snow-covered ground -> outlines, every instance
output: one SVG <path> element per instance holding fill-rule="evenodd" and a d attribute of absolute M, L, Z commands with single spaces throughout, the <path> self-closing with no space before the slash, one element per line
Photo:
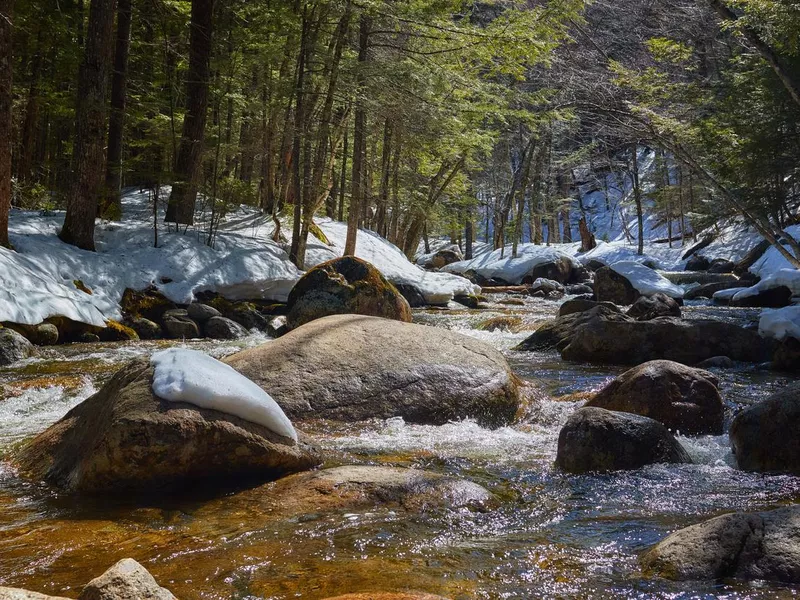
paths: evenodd
<path fill-rule="evenodd" d="M 199 291 L 215 291 L 232 300 L 259 298 L 285 301 L 293 285 L 303 274 L 288 259 L 288 245 L 275 243 L 271 238 L 274 228 L 272 220 L 251 208 L 243 207 L 229 214 L 220 227 L 213 247 L 206 245 L 204 223 L 181 233 L 169 232 L 159 218 L 158 247 L 154 247 L 152 208 L 148 192 L 131 189 L 123 195 L 123 218 L 119 221 L 99 223 L 96 230 L 97 252 L 84 251 L 63 243 L 56 237 L 64 218 L 62 213 L 44 215 L 34 212 L 13 210 L 10 215 L 9 233 L 16 252 L 0 249 L 0 320 L 34 325 L 51 316 L 65 316 L 78 321 L 102 326 L 106 319 L 121 319 L 119 303 L 125 288 L 142 289 L 154 285 L 175 303 L 188 304 Z M 399 249 L 372 233 L 360 231 L 355 255 L 374 264 L 393 283 L 415 285 L 429 303 L 444 304 L 456 295 L 477 293 L 479 288 L 463 278 L 451 274 L 427 272 L 408 261 Z M 332 245 L 328 246 L 310 236 L 307 263 L 311 266 L 343 254 L 346 224 L 323 220 L 319 223 Z M 284 226 L 281 231 L 291 234 L 290 227 Z"/>

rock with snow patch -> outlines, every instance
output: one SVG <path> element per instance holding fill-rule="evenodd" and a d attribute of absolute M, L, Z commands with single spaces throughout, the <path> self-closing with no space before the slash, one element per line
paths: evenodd
<path fill-rule="evenodd" d="M 212 316 L 203 324 L 203 331 L 206 337 L 213 339 L 228 340 L 238 339 L 246 336 L 248 332 L 246 329 L 234 321 L 221 316 Z"/>
<path fill-rule="evenodd" d="M 408 284 L 398 284 L 394 286 L 399 291 L 409 304 L 411 308 L 417 308 L 426 306 L 427 302 L 421 292 L 415 286 Z"/>
<path fill-rule="evenodd" d="M 642 557 L 642 564 L 647 573 L 674 580 L 685 581 L 733 579 L 778 581 L 784 583 L 800 583 L 800 506 L 788 506 L 778 509 L 756 513 L 732 513 L 719 516 L 679 530 L 669 535 Z"/>
<path fill-rule="evenodd" d="M 560 297 L 564 295 L 565 291 L 565 287 L 557 281 L 543 278 L 537 278 L 531 285 L 529 292 L 532 296 L 540 295 L 546 297 Z"/>
<path fill-rule="evenodd" d="M 580 408 L 570 415 L 559 434 L 556 464 L 562 469 L 571 473 L 602 472 L 637 469 L 653 463 L 691 463 L 690 457 L 666 427 L 657 421 L 643 416 L 593 407 Z"/>
<path fill-rule="evenodd" d="M 455 419 L 473 418 L 485 425 L 498 426 L 507 424 L 513 420 L 519 405 L 518 381 L 500 352 L 476 339 L 443 329 L 360 315 L 335 315 L 314 320 L 269 343 L 229 356 L 225 361 L 265 390 L 276 400 L 291 419 L 325 418 L 346 421 L 352 421 L 399 416 L 413 423 L 442 424 Z"/>
<path fill-rule="evenodd" d="M 373 266 L 365 261 L 351 256 L 345 256 L 321 264 L 308 271 L 298 282 L 290 293 L 288 304 L 287 325 L 292 329 L 319 318 L 336 314 L 359 314 L 411 322 L 411 313 L 409 304 L 393 285 Z"/>
<path fill-rule="evenodd" d="M 662 293 L 657 293 L 650 296 L 642 296 L 635 301 L 626 314 L 640 321 L 650 320 L 657 317 L 666 316 L 681 317 L 681 311 L 680 307 L 676 300 Z"/>
<path fill-rule="evenodd" d="M 742 284 L 738 281 L 729 281 L 725 282 L 713 282 L 699 285 L 686 291 L 683 298 L 687 300 L 702 298 L 712 298 L 715 293 L 719 291 L 735 288 L 740 288 Z"/>
<path fill-rule="evenodd" d="M 779 472 L 800 474 L 800 437 L 797 433 L 800 429 L 800 384 L 795 383 L 776 392 L 764 400 L 746 408 L 735 417 L 731 425 L 730 438 L 733 450 L 739 467 L 744 470 L 762 472 Z"/>
<path fill-rule="evenodd" d="M 430 259 L 427 265 L 433 268 L 438 269 L 450 264 L 464 260 L 461 252 L 458 248 L 458 246 L 450 246 L 450 247 L 437 251 Z"/>
<path fill-rule="evenodd" d="M 126 558 L 119 561 L 105 572 L 88 583 L 79 596 L 77 600 L 175 600 L 175 596 L 168 590 L 160 586 L 153 577 L 141 564 L 130 558 Z"/>
<path fill-rule="evenodd" d="M 167 337 L 174 339 L 191 339 L 200 337 L 200 330 L 198 324 L 188 316 L 188 311 L 184 309 L 172 309 L 165 312 L 162 318 L 162 325 Z"/>
<path fill-rule="evenodd" d="M 565 292 L 570 295 L 579 295 L 588 294 L 590 295 L 594 293 L 593 286 L 588 283 L 581 283 L 579 284 L 573 284 L 565 286 Z"/>
<path fill-rule="evenodd" d="M 749 288 L 745 291 L 736 294 L 730 299 L 729 304 L 736 307 L 764 307 L 777 308 L 789 306 L 791 304 L 792 292 L 787 286 L 777 286 L 764 289 L 751 293 Z"/>
<path fill-rule="evenodd" d="M 13 330 L 5 327 L 0 326 L 0 366 L 5 366 L 34 355 L 36 351 L 33 344 L 20 334 Z"/>
<path fill-rule="evenodd" d="M 595 272 L 594 287 L 594 292 L 598 301 L 607 301 L 619 305 L 632 305 L 641 295 L 626 277 L 618 273 L 610 267 L 602 267 Z"/>
<path fill-rule="evenodd" d="M 222 315 L 217 309 L 212 306 L 197 302 L 195 302 L 188 305 L 187 310 L 188 316 L 194 321 L 201 324 L 214 317 L 221 317 Z"/>
<path fill-rule="evenodd" d="M 685 271 L 707 271 L 711 262 L 708 259 L 700 255 L 696 254 L 691 256 L 688 260 L 686 264 Z"/>
<path fill-rule="evenodd" d="M 156 396 L 153 390 L 154 366 L 144 360 L 136 360 L 121 369 L 95 394 L 71 410 L 61 419 L 19 449 L 12 458 L 22 473 L 37 480 L 43 480 L 70 491 L 95 494 L 112 494 L 132 492 L 152 493 L 158 490 L 179 488 L 193 481 L 242 478 L 272 480 L 289 473 L 310 469 L 320 463 L 320 458 L 313 448 L 275 433 L 266 427 L 233 415 L 183 402 L 172 402 Z M 197 375 L 203 376 L 202 370 L 195 369 Z"/>
<path fill-rule="evenodd" d="M 647 362 L 627 371 L 608 384 L 587 402 L 586 406 L 637 414 L 657 420 L 671 430 L 691 434 L 721 434 L 723 429 L 724 407 L 718 388 L 718 379 L 712 373 L 666 360 L 657 360 Z"/>

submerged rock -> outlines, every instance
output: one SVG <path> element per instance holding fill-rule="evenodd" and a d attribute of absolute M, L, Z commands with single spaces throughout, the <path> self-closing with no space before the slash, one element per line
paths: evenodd
<path fill-rule="evenodd" d="M 276 400 L 291 419 L 324 418 L 351 421 L 398 416 L 415 423 L 440 424 L 465 418 L 474 418 L 484 425 L 499 426 L 512 422 L 519 405 L 518 382 L 501 353 L 481 341 L 443 329 L 360 315 L 335 315 L 315 320 L 269 343 L 230 356 L 225 361 L 265 390 Z"/>
<path fill-rule="evenodd" d="M 589 407 L 579 409 L 570 416 L 559 434 L 556 464 L 564 470 L 572 473 L 599 472 L 636 469 L 653 463 L 691 463 L 689 456 L 672 434 L 659 422 L 649 418 L 622 412 L 616 412 L 599 408 Z"/>
<path fill-rule="evenodd" d="M 800 583 L 800 506 L 791 506 L 758 513 L 734 513 L 724 515 L 675 531 L 643 556 L 642 563 L 647 572 L 673 580 L 715 580 L 731 578 L 751 580 L 768 580 L 790 583 Z"/>
<path fill-rule="evenodd" d="M 655 419 L 673 431 L 694 434 L 721 434 L 723 429 L 724 407 L 718 388 L 718 379 L 712 373 L 666 360 L 658 360 L 645 363 L 627 371 L 618 377 L 597 393 L 585 406 L 632 413 Z"/>
<path fill-rule="evenodd" d="M 35 354 L 36 350 L 33 344 L 14 330 L 0 326 L 0 366 L 4 366 L 29 357 Z"/>
<path fill-rule="evenodd" d="M 124 367 L 98 392 L 71 410 L 60 420 L 20 448 L 13 458 L 23 474 L 75 492 L 116 494 L 129 490 L 146 493 L 183 486 L 187 481 L 247 477 L 271 480 L 286 474 L 311 468 L 321 462 L 316 452 L 305 444 L 297 444 L 263 427 L 227 414 L 182 403 L 173 403 L 156 397 L 152 390 L 153 368 L 146 361 L 137 360 Z"/>
<path fill-rule="evenodd" d="M 141 564 L 129 557 L 118 562 L 101 575 L 88 583 L 79 596 L 77 600 L 175 600 L 175 596 L 168 590 L 159 586 L 155 579 Z"/>
<path fill-rule="evenodd" d="M 287 324 L 291 330 L 318 318 L 336 314 L 360 314 L 407 322 L 411 321 L 410 305 L 396 288 L 370 263 L 351 256 L 346 256 L 328 261 L 311 269 L 296 283 L 289 296 L 288 305 Z"/>
<path fill-rule="evenodd" d="M 800 399 L 800 384 L 795 383 L 773 394 L 766 399 L 745 409 L 734 418 L 730 431 L 731 444 L 739 467 L 744 470 L 762 472 L 779 472 L 800 474 Z"/>
<path fill-rule="evenodd" d="M 393 592 L 371 592 L 363 593 L 355 593 L 326 598 L 325 600 L 450 600 L 444 597 L 425 593 L 407 592 L 391 593 Z"/>
<path fill-rule="evenodd" d="M 642 296 L 635 301 L 626 314 L 640 321 L 644 321 L 663 316 L 668 316 L 681 317 L 681 308 L 676 300 L 662 293 L 657 293 L 650 296 Z"/>

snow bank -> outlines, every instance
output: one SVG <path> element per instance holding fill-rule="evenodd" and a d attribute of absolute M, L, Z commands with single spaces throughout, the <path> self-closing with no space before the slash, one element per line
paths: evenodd
<path fill-rule="evenodd" d="M 684 293 L 682 288 L 674 284 L 653 270 L 637 262 L 626 261 L 609 264 L 610 268 L 627 279 L 637 291 L 644 295 L 651 295 L 657 293 L 662 293 L 673 298 L 682 298 Z"/>
<path fill-rule="evenodd" d="M 794 270 L 794 268 L 778 250 L 777 248 L 770 246 L 764 254 L 751 266 L 749 270 L 764 279 L 782 270 L 787 269 Z M 784 230 L 795 239 L 800 239 L 800 225 L 793 225 Z M 795 254 L 789 247 L 784 245 L 791 254 Z"/>
<path fill-rule="evenodd" d="M 396 285 L 411 285 L 418 289 L 428 303 L 444 305 L 458 295 L 471 295 L 480 293 L 480 288 L 463 277 L 443 272 L 429 272 L 410 262 L 400 249 L 375 233 L 367 230 L 359 230 L 356 245 L 356 256 L 372 264 L 391 282 Z M 332 245 L 328 246 L 309 235 L 306 257 L 306 264 L 308 268 L 343 255 L 347 229 L 347 224 L 322 218 L 318 224 Z"/>
<path fill-rule="evenodd" d="M 441 271 L 452 273 L 464 273 L 470 270 L 487 279 L 500 279 L 512 285 L 520 284 L 525 277 L 530 275 L 533 268 L 538 265 L 563 259 L 570 261 L 575 266 L 579 266 L 571 255 L 572 245 L 564 245 L 565 251 L 552 247 L 527 243 L 518 245 L 518 257 L 512 257 L 512 246 L 508 245 L 503 249 L 496 249 L 491 252 L 480 255 L 468 261 L 460 261 L 443 267 Z"/>
<path fill-rule="evenodd" d="M 800 271 L 793 268 L 784 268 L 773 272 L 753 286 L 739 290 L 733 297 L 734 300 L 756 296 L 765 291 L 779 287 L 784 286 L 790 289 L 793 296 L 800 295 Z"/>
<path fill-rule="evenodd" d="M 759 334 L 764 337 L 769 337 L 781 340 L 790 337 L 800 340 L 800 306 L 790 306 L 783 308 L 763 311 L 759 321 Z"/>
<path fill-rule="evenodd" d="M 152 389 L 155 395 L 166 400 L 177 402 L 186 402 L 202 408 L 215 410 L 238 417 L 262 426 L 277 434 L 297 441 L 297 434 L 291 422 L 277 403 L 264 390 L 229 366 L 201 352 L 182 348 L 173 348 L 153 354 L 150 362 L 155 368 Z"/>

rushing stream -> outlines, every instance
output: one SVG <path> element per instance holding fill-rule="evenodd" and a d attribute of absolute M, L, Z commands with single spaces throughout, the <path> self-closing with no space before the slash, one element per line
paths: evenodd
<path fill-rule="evenodd" d="M 154 501 L 147 507 L 61 497 L 49 489 L 19 480 L 9 468 L 0 466 L 0 584 L 75 597 L 83 584 L 122 557 L 134 557 L 179 598 L 306 598 L 314 600 L 349 592 L 419 590 L 454 598 L 791 598 L 800 590 L 765 582 L 679 583 L 643 577 L 637 563 L 640 553 L 676 529 L 731 510 L 761 510 L 793 502 L 800 498 L 800 477 L 755 475 L 736 470 L 726 436 L 680 437 L 696 465 L 656 465 L 636 471 L 572 477 L 553 468 L 558 431 L 569 413 L 593 391 L 624 369 L 563 363 L 556 353 L 514 352 L 511 348 L 557 310 L 557 303 L 527 298 L 523 306 L 498 303 L 488 310 L 416 311 L 415 321 L 475 336 L 504 351 L 516 372 L 539 390 L 519 425 L 487 431 L 470 421 L 436 427 L 405 424 L 400 418 L 354 425 L 317 422 L 301 426 L 326 453 L 329 465 L 361 463 L 418 467 L 469 479 L 490 489 L 499 499 L 498 506 L 485 511 L 437 509 L 411 513 L 395 506 L 373 506 L 363 510 L 323 512 L 283 518 L 258 504 L 259 488 L 218 495 L 217 490 L 193 489 L 185 498 Z M 51 348 L 41 357 L 0 371 L 0 453 L 44 428 L 93 392 L 125 361 L 164 346 L 163 341 Z M 760 400 L 788 379 L 744 365 L 736 369 L 717 371 L 730 414 L 743 405 Z M 686 307 L 684 316 L 721 318 L 744 322 L 754 319 L 755 312 L 697 305 Z M 190 343 L 218 357 L 266 340 L 255 336 L 235 343 Z M 500 315 L 520 317 L 518 333 L 476 329 L 484 319 Z"/>

